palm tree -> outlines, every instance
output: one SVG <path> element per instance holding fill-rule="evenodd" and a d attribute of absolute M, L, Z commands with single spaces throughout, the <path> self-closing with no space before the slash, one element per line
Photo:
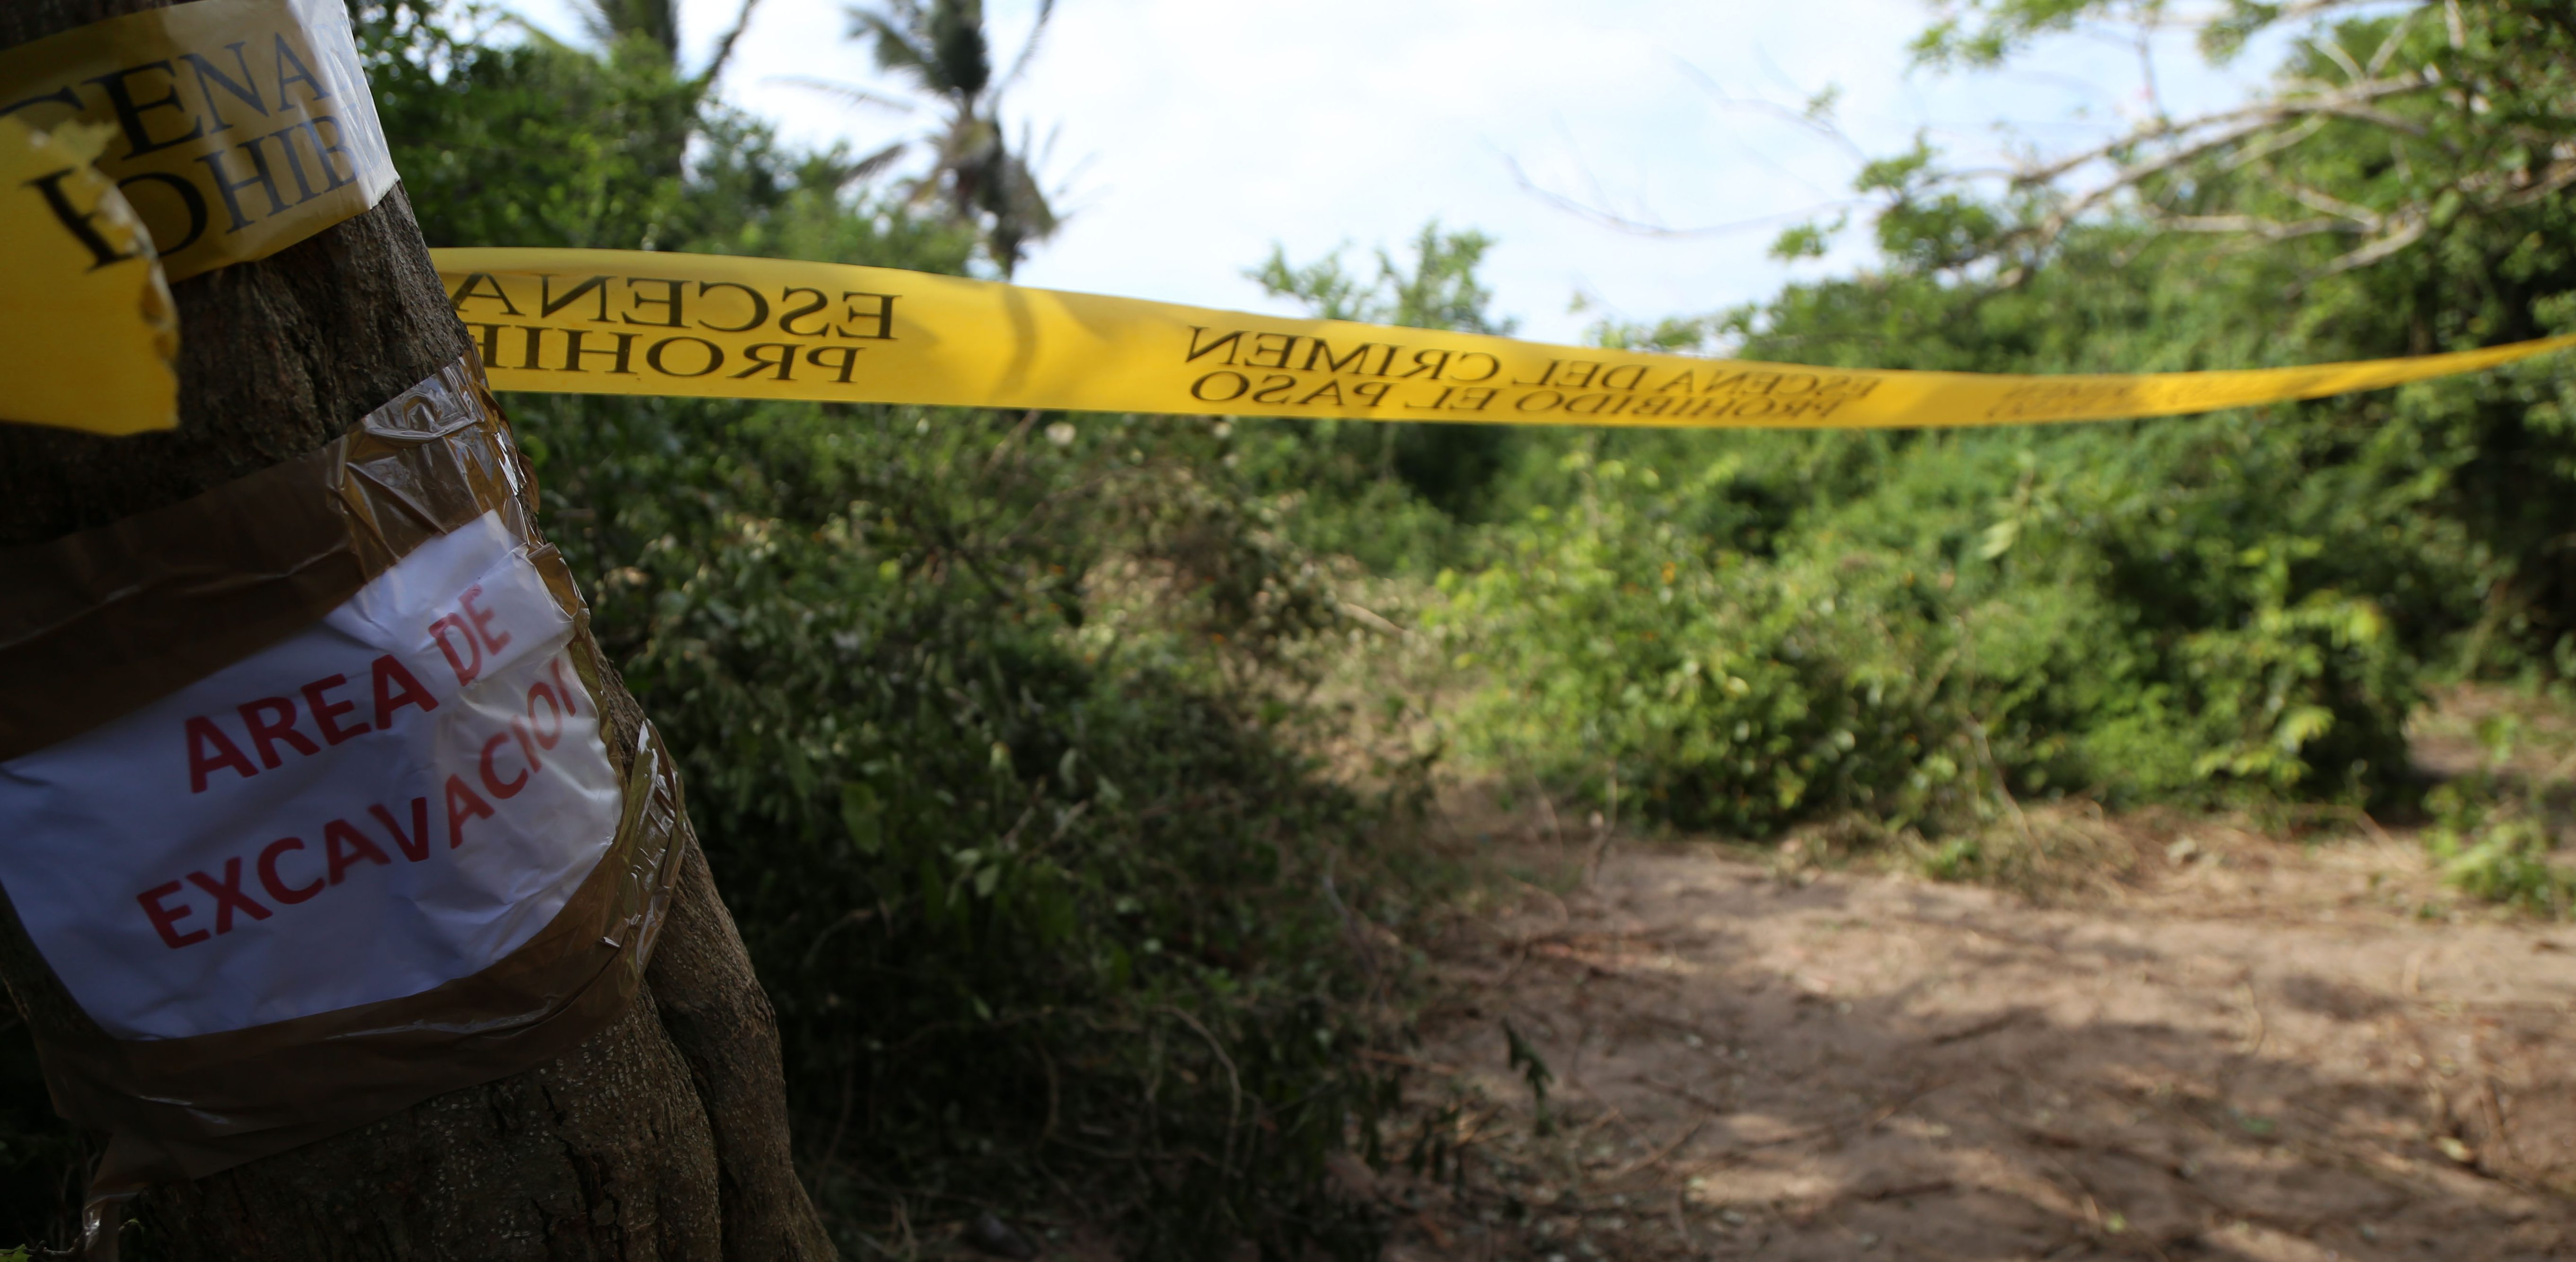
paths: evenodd
<path fill-rule="evenodd" d="M 704 117 L 700 107 L 711 95 L 761 0 L 742 0 L 734 23 L 720 38 L 707 64 L 692 76 L 681 68 L 679 0 L 576 0 L 576 18 L 602 56 L 615 62 L 638 57 L 664 72 L 677 90 L 670 109 L 627 137 L 631 152 L 649 170 L 676 181 L 685 174 L 687 150 Z M 538 31 L 538 38 L 555 43 Z"/>
<path fill-rule="evenodd" d="M 1026 69 L 1053 10 L 1053 0 L 1040 0 L 1035 26 L 1009 73 L 996 80 L 981 0 L 885 0 L 879 8 L 850 7 L 851 38 L 871 41 L 877 65 L 907 80 L 946 111 L 946 119 L 930 138 L 937 154 L 931 171 L 914 185 L 915 200 L 943 202 L 950 217 L 979 231 L 991 259 L 1008 278 L 1030 245 L 1050 237 L 1061 223 L 1029 164 L 1030 137 L 1024 129 L 1017 145 L 1010 142 L 999 116 L 999 97 Z"/>
<path fill-rule="evenodd" d="M 693 76 L 681 69 L 679 0 L 577 0 L 575 16 L 602 56 L 614 59 L 639 56 L 658 64 L 680 90 L 676 109 L 664 126 L 637 140 L 649 167 L 676 179 L 683 172 L 686 150 L 702 117 L 698 106 L 711 95 L 761 0 L 743 0 L 731 27 L 721 36 L 707 64 Z"/>
<path fill-rule="evenodd" d="M 587 0 L 577 11 L 577 17 L 585 32 L 604 49 L 613 49 L 638 35 L 660 49 L 676 70 L 679 40 L 677 0 Z"/>
<path fill-rule="evenodd" d="M 587 34 L 604 49 L 612 50 L 639 36 L 656 50 L 676 78 L 679 74 L 680 45 L 678 0 L 583 0 L 577 15 Z M 713 89 L 761 0 L 743 0 L 733 24 L 718 42 L 708 65 L 688 81 L 700 96 Z"/>

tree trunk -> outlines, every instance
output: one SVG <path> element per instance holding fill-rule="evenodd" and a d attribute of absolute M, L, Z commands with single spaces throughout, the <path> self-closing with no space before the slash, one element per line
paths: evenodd
<path fill-rule="evenodd" d="M 827 1259 L 834 1253 L 791 1164 L 775 1019 L 694 839 L 684 838 L 680 882 L 642 989 L 624 1017 L 556 1061 L 502 1080 L 436 1097 L 368 1126 L 186 1184 L 152 1188 L 133 1203 L 149 1253 L 176 1259 Z M 35 543 L 166 505 L 326 444 L 365 413 L 460 357 L 467 347 L 399 185 L 373 209 L 266 259 L 221 269 L 173 285 L 182 325 L 180 429 L 114 441 L 58 430 L 0 425 L 0 546 Z M 80 1018 L 12 915 L 0 911 L 0 977 L 38 1034 Z M 0 49 L 157 4 L 157 0 L 14 0 L 0 6 Z M 612 674 L 600 698 L 615 727 L 633 732 L 641 712 Z M 633 742 L 610 741 L 619 758 Z"/>

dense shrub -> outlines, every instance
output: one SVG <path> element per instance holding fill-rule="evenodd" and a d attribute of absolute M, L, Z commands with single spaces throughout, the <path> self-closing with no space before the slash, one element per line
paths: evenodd
<path fill-rule="evenodd" d="M 1365 898 L 1376 808 L 1323 782 L 1260 721 L 1257 697 L 1209 688 L 1186 645 L 1113 644 L 1085 653 L 1086 576 L 1103 558 L 1171 551 L 1173 522 L 1142 507 L 1188 501 L 1164 471 L 1128 459 L 1163 426 L 1096 423 L 1065 445 L 1009 446 L 1018 419 L 949 411 L 521 400 L 517 417 L 575 572 L 600 575 L 593 592 L 602 642 L 681 756 L 699 832 L 779 1014 L 803 1145 L 815 1177 L 848 1208 L 898 1194 L 976 1195 L 1051 1171 L 1123 1209 L 1143 1253 L 1201 1257 L 1234 1239 L 1358 1249 L 1367 1225 L 1322 1203 L 1320 1165 L 1376 1107 L 1378 1086 L 1350 1053 L 1372 1033 L 1365 974 L 1326 882 L 1339 864 L 1345 898 Z M 1189 606 L 1173 623 L 1255 654 L 1296 602 L 1293 573 L 1264 573 L 1256 556 L 1192 557 L 1195 581 L 1226 574 L 1234 595 Z"/>
<path fill-rule="evenodd" d="M 780 1018 L 801 1154 L 850 1244 L 897 1201 L 935 1218 L 964 1203 L 1055 1204 L 1121 1222 L 1141 1256 L 1206 1257 L 1233 1242 L 1363 1253 L 1371 1224 L 1323 1195 L 1323 1155 L 1365 1138 L 1382 1086 L 1350 1051 L 1374 1031 L 1367 972 L 1354 948 L 1381 811 L 1322 780 L 1274 731 L 1287 707 L 1248 684 L 1262 655 L 1324 623 L 1294 559 L 1260 535 L 1258 517 L 1173 454 L 1206 436 L 1177 424 L 890 408 L 544 397 L 510 400 L 545 493 L 545 521 L 591 589 L 602 644 L 682 758 L 694 821 Z M 506 230 L 576 244 L 711 250 L 961 272 L 973 237 L 871 197 L 838 154 L 787 154 L 636 48 L 603 57 L 536 44 L 395 57 L 387 118 L 432 177 L 414 185 L 435 245 Z M 1119 600 L 1155 608 L 1121 639 L 1085 634 L 1111 573 Z M 668 110 L 676 100 L 694 137 L 683 177 Z M 565 95 L 591 102 L 574 137 L 553 112 Z M 596 118 L 636 120 L 625 134 L 595 128 Z"/>
<path fill-rule="evenodd" d="M 1764 834 L 1820 812 L 1863 811 L 1894 823 L 1936 824 L 2004 789 L 2013 793 L 2089 792 L 2118 800 L 2210 798 L 2238 787 L 2364 801 L 2385 799 L 2405 776 L 2403 728 L 2422 660 L 2380 602 L 2395 576 L 2455 605 L 2475 593 L 2454 531 L 2392 558 L 2378 520 L 2277 450 L 2293 426 L 2219 420 L 2163 424 L 2154 434 L 2086 432 L 1936 437 L 1736 435 L 1662 441 L 1628 461 L 1570 451 L 1561 461 L 1576 488 L 1566 508 L 1537 507 L 1498 535 L 1505 552 L 1470 576 L 1449 578 L 1440 623 L 1483 685 L 1459 716 L 1471 745 L 1503 760 L 1679 823 Z M 2277 495 L 2247 496 L 2246 481 L 2278 478 Z"/>

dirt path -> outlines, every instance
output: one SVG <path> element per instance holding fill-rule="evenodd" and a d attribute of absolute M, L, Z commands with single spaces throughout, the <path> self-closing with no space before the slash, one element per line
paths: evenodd
<path fill-rule="evenodd" d="M 1373 1181 L 1405 1222 L 1389 1258 L 1910 1258 L 2541 1259 L 2576 1254 L 2576 928 L 2445 911 L 2411 839 L 2343 840 L 2307 849 L 2205 824 L 2142 829 L 2140 871 L 2120 887 L 2046 909 L 1993 890 L 1857 872 L 1783 875 L 1713 846 L 1615 846 L 1586 883 L 1583 849 L 1530 842 L 1526 826 L 1499 821 L 1476 841 L 1530 878 L 1432 949 L 1443 988 L 1415 1055 L 1413 1129 L 1389 1155 L 1423 1172 Z M 1524 1075 L 1508 1065 L 1507 1021 L 1554 1073 L 1544 1134 Z"/>

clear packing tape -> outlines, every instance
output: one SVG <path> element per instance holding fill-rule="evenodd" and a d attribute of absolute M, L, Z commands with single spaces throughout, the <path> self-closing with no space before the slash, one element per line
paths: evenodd
<path fill-rule="evenodd" d="M 476 339 L 497 390 L 869 402 L 1022 409 L 1420 421 L 1730 428 L 1845 428 L 1967 426 L 2134 418 L 2207 411 L 2367 390 L 2489 368 L 2576 345 L 2569 336 L 2459 353 L 2292 368 L 2129 375 L 2017 375 L 1836 369 L 1544 345 L 1500 337 L 1237 313 L 879 268 L 725 256 L 597 250 L 476 248 L 432 250 L 456 311 Z"/>
<path fill-rule="evenodd" d="M 547 1062 L 624 1015 L 665 915 L 688 832 L 675 765 L 648 726 L 604 712 L 605 679 L 570 572 L 534 528 L 535 488 L 471 355 L 386 403 L 325 448 L 159 510 L 0 555 L 0 679 L 0 813 L 14 824 L 0 858 L 6 910 L 46 961 L 45 977 L 20 992 L 56 1108 L 111 1137 L 91 1190 L 104 1197 L 158 1181 L 195 1178 L 353 1128 L 427 1098 Z M 463 544 L 483 550 L 475 564 L 434 564 Z M 588 783 L 565 787 L 576 758 L 588 758 Z M 411 599 L 380 599 L 409 571 Z"/>

